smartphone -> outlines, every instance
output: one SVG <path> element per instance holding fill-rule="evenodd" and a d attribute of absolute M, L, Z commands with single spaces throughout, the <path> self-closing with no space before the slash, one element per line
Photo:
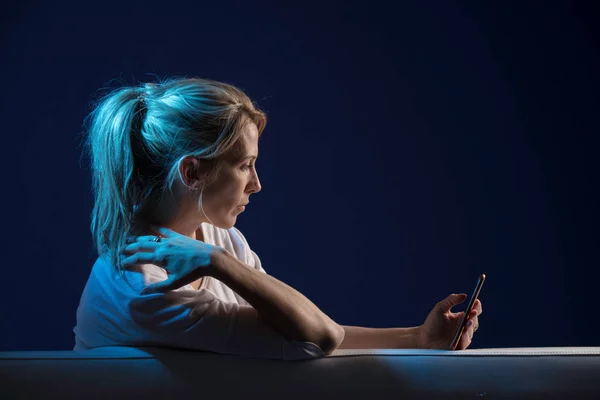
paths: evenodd
<path fill-rule="evenodd" d="M 471 297 L 464 315 L 458 327 L 453 340 L 450 346 L 449 350 L 455 350 L 457 346 L 461 336 L 466 326 L 468 316 L 471 312 L 474 306 L 474 304 L 479 295 L 482 286 L 485 280 L 486 276 L 485 274 L 481 274 L 478 279 L 475 289 Z"/>

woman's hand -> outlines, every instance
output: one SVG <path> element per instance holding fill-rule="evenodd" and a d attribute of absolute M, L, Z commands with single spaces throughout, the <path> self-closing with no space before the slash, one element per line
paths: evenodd
<path fill-rule="evenodd" d="M 438 303 L 430 313 L 421 327 L 417 336 L 417 348 L 432 349 L 441 349 L 448 350 L 465 312 L 455 313 L 450 313 L 452 307 L 461 303 L 467 298 L 467 294 L 453 294 Z M 463 331 L 457 345 L 456 350 L 461 350 L 465 349 L 470 345 L 474 332 L 479 328 L 478 315 L 482 315 L 482 303 L 477 298 L 470 315 L 466 318 L 470 323 Z"/>
<path fill-rule="evenodd" d="M 167 270 L 168 278 L 164 281 L 147 286 L 141 293 L 163 292 L 181 287 L 209 274 L 211 265 L 212 255 L 222 248 L 185 236 L 167 228 L 155 227 L 154 229 L 159 235 L 149 236 L 139 236 L 128 241 L 128 245 L 123 250 L 123 254 L 132 254 L 123 259 L 122 263 L 124 268 L 141 263 L 148 263 L 160 266 Z M 155 241 L 158 236 L 160 236 L 160 241 Z"/>

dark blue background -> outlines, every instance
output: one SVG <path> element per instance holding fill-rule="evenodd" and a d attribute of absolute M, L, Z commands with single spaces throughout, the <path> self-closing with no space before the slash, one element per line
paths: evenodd
<path fill-rule="evenodd" d="M 102 2 L 62 4 L 22 2 L 8 6 L 0 13 L 3 85 L 1 98 L 4 229 L 2 235 L 1 350 L 72 349 L 76 306 L 96 256 L 89 231 L 91 183 L 87 159 L 81 157 L 83 120 L 102 87 L 136 83 L 160 77 L 183 75 L 221 80 L 240 87 L 267 112 L 269 122 L 260 142 L 258 169 L 263 188 L 237 222 L 268 273 L 301 291 L 339 324 L 375 327 L 419 326 L 436 303 L 452 293 L 471 293 L 480 272 L 488 276 L 480 296 L 485 310 L 471 348 L 545 346 L 598 346 L 598 337 L 598 189 L 599 76 L 598 11 L 592 2 L 418 1 L 389 5 L 385 2 L 180 2 Z"/>

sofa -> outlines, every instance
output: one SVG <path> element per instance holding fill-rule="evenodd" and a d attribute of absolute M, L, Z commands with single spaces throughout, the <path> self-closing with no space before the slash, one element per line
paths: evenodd
<path fill-rule="evenodd" d="M 0 399 L 165 399 L 185 396 L 204 399 L 395 399 L 600 399 L 600 347 L 552 347 L 469 349 L 460 351 L 404 349 L 337 350 L 332 354 L 315 360 L 285 361 L 258 359 L 182 349 L 150 347 L 106 347 L 83 351 L 0 351 Z"/>

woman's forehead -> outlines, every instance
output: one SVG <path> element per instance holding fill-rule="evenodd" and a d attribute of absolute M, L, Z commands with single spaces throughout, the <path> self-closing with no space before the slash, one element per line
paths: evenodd
<path fill-rule="evenodd" d="M 240 160 L 246 157 L 255 156 L 253 157 L 258 157 L 258 132 L 255 125 L 251 124 L 252 125 L 254 125 L 254 129 L 251 128 L 242 130 L 240 137 L 234 144 L 230 150 L 230 154 L 233 159 L 238 159 Z M 245 126 L 248 127 L 250 123 Z"/>

